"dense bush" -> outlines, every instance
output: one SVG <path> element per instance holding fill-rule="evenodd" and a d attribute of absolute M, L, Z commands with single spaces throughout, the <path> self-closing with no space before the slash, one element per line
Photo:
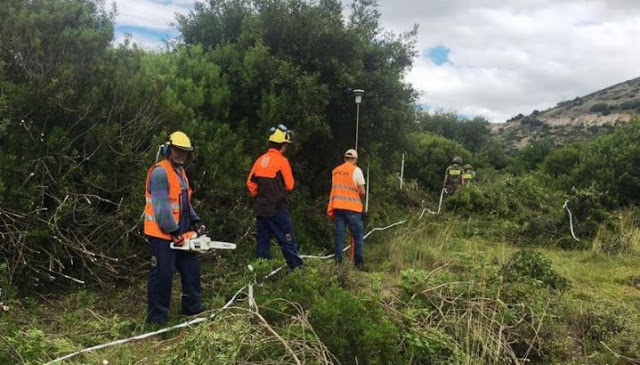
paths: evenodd
<path fill-rule="evenodd" d="M 148 168 L 154 163 L 158 145 L 164 142 L 171 131 L 180 129 L 190 134 L 196 150 L 187 171 L 194 188 L 195 206 L 217 239 L 252 241 L 253 217 L 244 184 L 251 162 L 266 149 L 267 128 L 282 123 L 298 132 L 288 155 L 293 167 L 297 188 L 292 197 L 292 211 L 298 235 L 309 251 L 329 240 L 324 210 L 330 186 L 330 170 L 339 164 L 346 149 L 353 146 L 356 108 L 350 88 L 362 88 L 367 91 L 361 107 L 359 137 L 363 161 L 368 160 L 376 174 L 384 170 L 382 166 L 399 163 L 397 152 L 405 143 L 405 135 L 417 129 L 414 122 L 415 91 L 402 78 L 413 59 L 415 29 L 399 36 L 383 31 L 378 24 L 380 15 L 374 2 L 355 1 L 347 20 L 338 1 L 304 3 L 289 0 L 240 2 L 232 0 L 197 5 L 192 13 L 177 19 L 184 44 L 175 44 L 168 52 L 146 52 L 126 42 L 117 48 L 112 45 L 114 14 L 105 11 L 102 3 L 90 0 L 38 1 L 9 0 L 0 10 L 0 29 L 5 36 L 0 41 L 0 141 L 4 152 L 0 157 L 0 221 L 6 243 L 0 246 L 0 259 L 8 261 L 10 277 L 33 284 L 51 278 L 62 286 L 70 283 L 61 273 L 78 280 L 100 282 L 114 277 L 124 279 L 137 264 L 131 261 L 144 256 L 140 253 L 144 179 Z M 394 196 L 375 184 L 379 196 Z M 373 182 L 386 181 L 386 174 L 371 177 Z M 393 204 L 380 201 L 379 206 Z"/>
<path fill-rule="evenodd" d="M 569 285 L 567 279 L 558 274 L 551 266 L 550 260 L 544 256 L 541 252 L 533 250 L 520 250 L 514 254 L 508 262 L 501 268 L 500 273 L 506 282 L 516 282 L 527 278 L 535 280 L 554 289 L 563 290 L 567 289 Z"/>
<path fill-rule="evenodd" d="M 548 196 L 543 183 L 540 178 L 534 175 L 528 175 L 514 176 L 505 174 L 494 180 L 480 185 L 474 184 L 459 190 L 445 201 L 447 210 L 454 210 L 459 213 L 489 215 L 507 218 L 516 216 L 526 210 L 540 210 L 547 201 Z"/>
<path fill-rule="evenodd" d="M 590 112 L 595 113 L 602 113 L 607 112 L 611 110 L 610 106 L 606 103 L 599 103 L 592 105 L 589 109 Z"/>
<path fill-rule="evenodd" d="M 420 129 L 446 138 L 458 142 L 467 150 L 475 153 L 493 142 L 489 122 L 480 117 L 469 120 L 452 113 L 439 113 L 431 114 L 425 113 L 418 116 L 419 127 Z"/>
<path fill-rule="evenodd" d="M 443 137 L 425 132 L 410 135 L 407 147 L 407 155 L 405 165 L 405 176 L 408 178 L 417 178 L 419 185 L 429 191 L 436 192 L 442 188 L 444 174 L 447 168 L 451 163 L 451 159 L 455 156 L 459 156 L 465 161 L 469 162 L 471 158 L 471 154 L 458 143 Z"/>
<path fill-rule="evenodd" d="M 550 154 L 546 158 L 543 164 L 546 171 L 558 177 L 558 188 L 568 190 L 573 186 L 580 188 L 587 188 L 592 186 L 596 190 L 606 195 L 611 205 L 626 205 L 640 202 L 640 171 L 637 167 L 640 163 L 640 146 L 637 142 L 640 138 L 640 121 L 634 121 L 617 129 L 613 133 L 585 142 L 572 146 L 565 147 Z"/>
<path fill-rule="evenodd" d="M 539 139 L 541 140 L 536 140 L 531 143 L 524 149 L 517 156 L 507 170 L 515 174 L 518 174 L 531 171 L 536 170 L 545 159 L 548 154 L 553 150 L 554 146 L 552 141 L 548 139 Z"/>

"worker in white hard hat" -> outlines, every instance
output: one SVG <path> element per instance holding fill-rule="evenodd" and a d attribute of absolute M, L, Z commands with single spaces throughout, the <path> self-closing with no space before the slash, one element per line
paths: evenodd
<path fill-rule="evenodd" d="M 335 228 L 335 236 L 334 245 L 336 262 L 342 263 L 342 252 L 346 225 L 348 225 L 354 238 L 355 247 L 354 262 L 357 269 L 363 269 L 364 265 L 363 246 L 363 227 L 362 216 L 363 208 L 362 199 L 365 194 L 365 180 L 362 170 L 356 165 L 358 157 L 356 149 L 348 149 L 344 155 L 344 163 L 335 168 L 332 172 L 332 186 L 327 211 L 328 217 L 334 220 Z"/>

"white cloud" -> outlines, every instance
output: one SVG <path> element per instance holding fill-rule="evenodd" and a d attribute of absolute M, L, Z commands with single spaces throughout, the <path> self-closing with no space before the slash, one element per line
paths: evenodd
<path fill-rule="evenodd" d="M 173 22 L 174 24 L 176 14 L 186 14 L 189 10 L 193 8 L 195 1 L 183 0 L 175 0 L 170 2 L 147 0 L 115 0 L 118 12 L 116 19 L 116 24 L 121 25 L 136 26 L 160 30 L 170 29 Z"/>
<path fill-rule="evenodd" d="M 409 31 L 414 24 L 419 24 L 418 44 L 419 56 L 406 78 L 421 92 L 421 102 L 444 109 L 471 115 L 483 115 L 493 122 L 501 122 L 518 113 L 528 114 L 535 109 L 541 110 L 554 106 L 557 102 L 586 94 L 640 75 L 640 0 L 453 0 L 379 0 L 383 27 L 398 32 Z M 196 0 L 116 0 L 119 12 L 116 21 L 119 26 L 134 26 L 165 34 L 169 33 L 176 14 L 186 14 L 193 6 Z M 449 63 L 437 66 L 423 56 L 424 51 L 439 45 L 450 48 Z M 146 48 L 159 49 L 164 43 L 147 32 L 132 32 L 134 40 Z M 124 38 L 118 33 L 116 43 Z M 349 0 L 343 6 L 348 11 Z"/>
<path fill-rule="evenodd" d="M 493 0 L 457 0 L 418 2 L 406 0 L 381 0 L 382 25 L 397 31 L 407 31 L 415 22 L 420 25 L 417 45 L 421 54 L 406 77 L 421 93 L 421 102 L 447 110 L 454 110 L 464 114 L 483 115 L 493 122 L 501 122 L 518 113 L 528 114 L 535 109 L 546 109 L 563 100 L 583 95 L 628 79 L 640 76 L 640 2 L 629 0 L 599 1 L 566 0 L 562 1 L 530 0 L 501 1 Z M 438 67 L 423 56 L 423 51 L 441 44 L 450 49 L 449 62 Z"/>

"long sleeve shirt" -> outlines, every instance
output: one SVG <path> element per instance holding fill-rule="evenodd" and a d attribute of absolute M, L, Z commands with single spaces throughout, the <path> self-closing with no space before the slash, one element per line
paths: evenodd
<path fill-rule="evenodd" d="M 287 198 L 287 193 L 293 190 L 295 183 L 291 167 L 288 161 L 278 150 L 271 148 L 256 160 L 250 172 L 246 182 L 247 187 L 251 196 L 256 198 L 254 202 L 254 211 L 256 216 L 265 217 L 269 217 L 274 216 L 277 212 L 288 209 Z"/>
<path fill-rule="evenodd" d="M 180 181 L 182 192 L 180 215 L 180 221 L 176 222 L 171 211 L 171 207 L 169 199 L 169 185 L 166 170 L 161 167 L 157 167 L 152 172 L 149 182 L 149 191 L 151 194 L 155 218 L 161 230 L 166 233 L 170 233 L 177 230 L 180 234 L 188 231 L 191 226 L 191 222 L 199 221 L 200 219 L 189 202 L 187 182 L 183 180 L 180 173 L 177 174 Z"/>

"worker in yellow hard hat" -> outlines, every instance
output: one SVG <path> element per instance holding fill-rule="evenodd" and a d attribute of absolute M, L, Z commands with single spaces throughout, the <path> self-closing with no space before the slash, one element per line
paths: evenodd
<path fill-rule="evenodd" d="M 288 209 L 287 194 L 293 190 L 295 182 L 289 162 L 284 155 L 288 146 L 292 141 L 293 132 L 280 123 L 279 127 L 270 128 L 268 151 L 259 157 L 253 165 L 246 182 L 250 195 L 255 198 L 254 203 L 254 212 L 257 218 L 257 258 L 271 259 L 270 242 L 274 235 L 280 246 L 281 251 L 289 267 L 293 269 L 303 265 L 303 261 L 298 254 L 298 246 Z"/>
<path fill-rule="evenodd" d="M 151 268 L 148 280 L 148 303 L 147 322 L 161 324 L 168 321 L 173 277 L 176 268 L 180 273 L 182 284 L 182 313 L 188 316 L 202 312 L 201 299 L 200 264 L 194 252 L 170 249 L 170 244 L 180 245 L 184 243 L 183 234 L 192 229 L 203 231 L 199 225 L 200 219 L 193 209 L 191 202 L 192 193 L 185 170 L 184 165 L 193 149 L 190 139 L 184 132 L 176 131 L 170 135 L 167 142 L 159 148 L 165 159 L 150 168 L 147 175 L 145 193 L 144 232 L 151 247 Z"/>

